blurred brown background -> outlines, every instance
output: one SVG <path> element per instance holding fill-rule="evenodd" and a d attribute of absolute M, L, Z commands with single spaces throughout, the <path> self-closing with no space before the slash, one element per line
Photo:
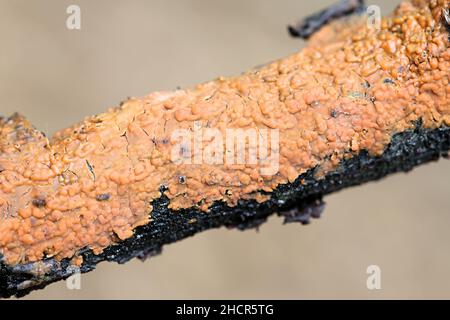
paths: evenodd
<path fill-rule="evenodd" d="M 343 191 L 326 198 L 328 204 L 323 218 L 307 226 L 282 224 L 282 219 L 273 217 L 258 231 L 212 230 L 164 248 L 163 254 L 146 262 L 133 261 L 125 265 L 101 263 L 95 271 L 82 276 L 82 290 L 68 290 L 64 281 L 32 294 L 28 298 L 450 298 L 450 233 L 447 228 L 450 224 L 450 161 L 441 160 L 421 167 L 408 174 L 397 174 L 382 181 Z M 223 75 L 231 75 L 297 51 L 304 43 L 290 38 L 285 25 L 334 2 L 330 0 L 305 1 L 301 0 L 267 1 L 261 0 L 160 0 L 156 1 L 56 0 L 0 0 L 0 114 L 7 115 L 20 110 L 40 129 L 49 134 L 80 120 L 85 116 L 101 112 L 130 96 L 141 96 L 155 90 L 168 90 L 201 82 Z M 81 31 L 71 31 L 66 28 L 66 9 L 71 3 L 81 6 Z M 380 265 L 382 289 L 370 291 L 366 287 L 366 267 L 373 264 Z M 383 13 L 389 13 L 399 1 L 382 0 L 373 2 L 381 7 Z"/>

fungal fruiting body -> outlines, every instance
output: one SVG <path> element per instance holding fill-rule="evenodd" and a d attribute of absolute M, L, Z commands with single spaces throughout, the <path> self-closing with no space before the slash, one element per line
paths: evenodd
<path fill-rule="evenodd" d="M 422 128 L 432 130 L 450 126 L 450 88 L 449 84 L 450 52 L 444 14 L 448 7 L 448 0 L 403 2 L 391 16 L 383 19 L 379 28 L 370 27 L 363 17 L 354 17 L 326 25 L 311 38 L 307 47 L 295 54 L 237 77 L 216 79 L 189 89 L 170 92 L 157 92 L 142 98 L 128 100 L 119 107 L 89 118 L 82 123 L 57 133 L 49 140 L 17 114 L 0 122 L 0 252 L 5 265 L 13 266 L 32 263 L 51 258 L 57 261 L 69 258 L 74 265 L 83 265 L 80 251 L 87 247 L 97 255 L 110 246 L 132 237 L 137 227 L 151 224 L 155 212 L 152 203 L 163 196 L 168 199 L 168 207 L 172 212 L 195 208 L 207 215 L 213 204 L 220 202 L 231 208 L 239 206 L 240 200 L 270 201 L 272 191 L 281 185 L 295 182 L 302 175 L 315 168 L 315 179 L 320 180 L 344 161 L 366 152 L 373 157 L 382 156 L 395 134 L 415 129 L 419 122 Z M 179 142 L 172 137 L 175 131 L 193 132 L 198 124 L 226 136 L 226 129 L 277 130 L 278 138 L 276 149 L 279 154 L 276 173 L 265 174 L 258 163 L 207 163 L 201 162 L 175 163 L 172 158 L 173 147 Z M 199 153 L 203 154 L 214 142 L 213 138 L 203 136 Z"/>

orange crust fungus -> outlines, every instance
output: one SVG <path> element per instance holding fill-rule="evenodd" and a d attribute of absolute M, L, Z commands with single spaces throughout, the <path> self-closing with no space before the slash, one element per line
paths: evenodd
<path fill-rule="evenodd" d="M 82 264 L 76 252 L 87 247 L 98 253 L 111 244 L 131 237 L 135 228 L 151 222 L 152 200 L 161 196 L 161 186 L 165 186 L 172 210 L 197 206 L 207 213 L 209 206 L 215 201 L 222 201 L 233 207 L 239 199 L 268 199 L 260 190 L 269 192 L 281 184 L 294 181 L 299 175 L 314 167 L 320 167 L 319 175 L 335 168 L 341 160 L 351 157 L 364 150 L 375 156 L 382 154 L 394 134 L 414 127 L 414 122 L 421 119 L 423 127 L 432 129 L 450 125 L 450 93 L 449 78 L 450 62 L 449 35 L 444 24 L 443 12 L 448 8 L 448 0 L 403 2 L 390 17 L 382 18 L 380 29 L 369 27 L 363 17 L 354 17 L 325 26 L 312 37 L 307 47 L 295 54 L 237 77 L 216 79 L 189 89 L 172 92 L 157 92 L 142 98 L 128 100 L 120 107 L 87 119 L 82 123 L 57 133 L 49 140 L 19 115 L 0 121 L 0 251 L 5 263 L 12 265 L 38 261 L 50 257 L 57 259 L 73 258 L 73 264 Z M 257 165 L 177 164 L 171 161 L 172 131 L 180 129 L 192 129 L 195 121 L 224 132 L 228 128 L 279 129 L 279 171 L 273 175 L 262 176 Z"/>

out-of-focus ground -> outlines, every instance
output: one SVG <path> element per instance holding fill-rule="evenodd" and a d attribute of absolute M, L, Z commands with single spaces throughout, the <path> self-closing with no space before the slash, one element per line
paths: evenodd
<path fill-rule="evenodd" d="M 397 174 L 381 181 L 346 190 L 327 197 L 327 207 L 323 217 L 308 226 L 282 224 L 282 219 L 273 217 L 258 231 L 213 230 L 165 247 L 162 255 L 144 262 L 133 261 L 125 265 L 101 263 L 95 271 L 82 276 L 82 290 L 68 290 L 64 281 L 32 294 L 27 298 L 450 298 L 450 160 L 421 166 L 408 174 Z M 123 1 L 53 0 L 0 0 L 0 114 L 7 115 L 20 110 L 40 129 L 50 134 L 80 120 L 85 116 L 102 112 L 130 96 L 141 96 L 156 90 L 171 90 L 179 86 L 187 86 L 223 75 L 234 75 L 253 67 L 287 55 L 299 49 L 305 43 L 288 37 L 285 25 L 332 3 L 332 1 L 193 0 Z M 74 3 L 81 7 L 81 31 L 66 30 L 66 7 Z M 366 285 L 366 267 L 374 264 L 381 268 L 381 290 L 367 290 Z M 399 1 L 384 0 L 371 2 L 380 6 L 384 14 L 390 12 Z"/>

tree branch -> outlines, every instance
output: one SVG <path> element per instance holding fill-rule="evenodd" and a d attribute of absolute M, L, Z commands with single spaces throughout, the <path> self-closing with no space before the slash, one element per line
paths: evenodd
<path fill-rule="evenodd" d="M 161 252 L 162 246 L 212 228 L 226 227 L 244 229 L 257 227 L 275 212 L 286 222 L 309 223 L 310 219 L 319 217 L 324 205 L 322 196 L 352 186 L 379 179 L 391 173 L 410 170 L 417 165 L 438 159 L 450 150 L 450 107 L 448 91 L 450 56 L 446 21 L 446 1 L 416 1 L 412 4 L 400 7 L 379 30 L 371 30 L 362 19 L 352 25 L 329 21 L 337 12 L 349 12 L 338 5 L 323 12 L 296 29 L 299 35 L 308 37 L 324 23 L 328 23 L 312 37 L 308 47 L 297 54 L 236 78 L 218 80 L 174 93 L 156 93 L 144 98 L 127 101 L 123 106 L 56 134 L 50 141 L 19 115 L 0 120 L 0 279 L 0 297 L 21 296 L 80 271 L 91 272 L 100 261 L 124 263 L 136 257 L 143 259 Z M 208 127 L 268 128 L 279 130 L 280 167 L 278 173 L 269 178 L 259 174 L 260 165 L 245 166 L 174 164 L 164 157 L 172 144 L 169 131 L 181 128 L 195 130 L 189 122 L 204 120 Z"/>

